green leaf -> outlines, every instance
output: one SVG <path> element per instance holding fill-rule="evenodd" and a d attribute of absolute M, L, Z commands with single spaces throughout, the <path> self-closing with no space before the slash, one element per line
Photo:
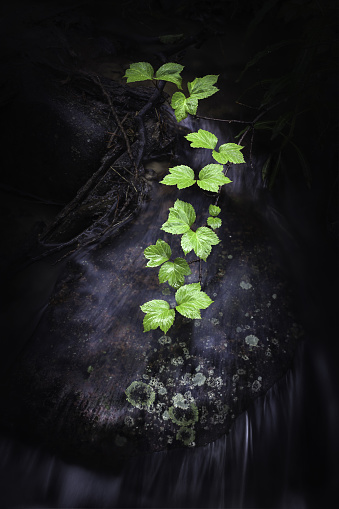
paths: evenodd
<path fill-rule="evenodd" d="M 181 234 L 187 232 L 196 219 L 196 214 L 194 209 L 192 205 L 186 202 L 177 199 L 173 206 L 169 210 L 169 216 L 167 221 L 162 225 L 161 229 L 169 233 L 176 234 Z"/>
<path fill-rule="evenodd" d="M 166 63 L 159 68 L 156 73 L 155 78 L 159 80 L 169 81 L 177 85 L 180 90 L 182 87 L 181 85 L 182 79 L 179 73 L 183 70 L 184 66 L 176 63 Z"/>
<path fill-rule="evenodd" d="M 219 148 L 219 152 L 213 151 L 212 155 L 215 160 L 222 164 L 229 162 L 236 164 L 245 163 L 244 158 L 242 152 L 241 154 L 241 149 L 245 147 L 234 143 L 228 143 L 220 146 Z"/>
<path fill-rule="evenodd" d="M 156 329 L 158 327 L 166 334 L 169 329 L 172 325 L 174 321 L 175 317 L 175 309 L 170 309 L 169 302 L 162 300 L 151 300 L 140 306 L 141 310 L 146 314 L 143 321 L 144 329 L 144 333 L 152 329 Z"/>
<path fill-rule="evenodd" d="M 209 214 L 212 216 L 216 216 L 220 214 L 221 210 L 221 208 L 215 205 L 211 204 L 209 207 Z"/>
<path fill-rule="evenodd" d="M 198 104 L 198 99 L 189 97 L 190 98 L 186 98 L 182 92 L 175 92 L 172 97 L 171 105 L 174 110 L 175 115 L 178 122 L 179 122 L 187 117 L 187 114 L 195 115 L 197 110 Z"/>
<path fill-rule="evenodd" d="M 211 217 L 211 216 L 207 218 L 207 222 L 208 226 L 210 226 L 213 230 L 218 228 L 221 226 L 222 222 L 222 221 L 220 218 L 216 217 Z"/>
<path fill-rule="evenodd" d="M 186 317 L 196 319 L 196 318 L 201 319 L 200 309 L 205 309 L 214 302 L 210 298 L 205 292 L 201 291 L 201 287 L 200 283 L 194 283 L 183 286 L 176 292 L 175 296 L 177 303 L 176 310 L 181 314 Z"/>
<path fill-rule="evenodd" d="M 178 189 L 186 188 L 192 186 L 196 181 L 194 178 L 194 171 L 189 167 L 184 165 L 180 165 L 169 169 L 170 174 L 165 176 L 163 180 L 159 182 L 168 185 L 177 185 Z"/>
<path fill-rule="evenodd" d="M 230 183 L 232 181 L 223 174 L 223 166 L 218 164 L 209 164 L 202 169 L 199 173 L 199 178 L 197 181 L 198 186 L 203 189 L 208 191 L 215 192 L 219 192 L 219 186 Z"/>
<path fill-rule="evenodd" d="M 159 273 L 159 282 L 163 283 L 167 281 L 169 285 L 175 288 L 178 288 L 183 285 L 185 280 L 184 276 L 190 275 L 192 273 L 190 268 L 187 262 L 182 258 L 177 258 L 172 262 L 167 262 L 160 268 Z"/>
<path fill-rule="evenodd" d="M 203 99 L 211 96 L 219 90 L 214 84 L 218 79 L 218 75 L 207 75 L 202 78 L 195 78 L 192 82 L 188 82 L 187 87 L 188 85 L 188 90 L 191 96 L 193 96 L 198 99 Z"/>
<path fill-rule="evenodd" d="M 169 260 L 172 254 L 170 246 L 166 242 L 162 240 L 158 239 L 155 245 L 151 245 L 147 247 L 144 251 L 144 256 L 149 259 L 148 264 L 147 262 L 147 267 L 156 267 Z"/>
<path fill-rule="evenodd" d="M 214 134 L 210 132 L 205 130 L 199 129 L 198 132 L 192 133 L 189 134 L 185 136 L 186 139 L 191 142 L 191 147 L 194 148 L 203 148 L 214 149 L 218 141 L 218 139 Z"/>
<path fill-rule="evenodd" d="M 181 245 L 185 255 L 193 250 L 197 256 L 205 261 L 211 251 L 212 245 L 216 245 L 221 241 L 218 237 L 210 228 L 206 227 L 199 227 L 196 231 L 190 230 L 185 233 L 184 234 L 181 239 Z"/>
<path fill-rule="evenodd" d="M 127 83 L 147 80 L 151 79 L 152 80 L 154 76 L 154 70 L 151 64 L 144 62 L 139 62 L 130 64 L 130 68 L 126 70 L 124 77 L 128 78 L 127 79 Z"/>

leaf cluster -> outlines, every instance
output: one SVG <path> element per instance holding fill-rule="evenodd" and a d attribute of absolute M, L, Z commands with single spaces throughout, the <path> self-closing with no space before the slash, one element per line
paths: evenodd
<path fill-rule="evenodd" d="M 168 284 L 174 288 L 178 288 L 184 284 L 184 276 L 190 275 L 192 272 L 186 260 L 179 257 L 170 262 L 170 260 L 172 253 L 170 246 L 165 241 L 158 239 L 155 245 L 148 246 L 144 251 L 144 256 L 149 260 L 146 267 L 154 267 L 161 266 L 159 273 L 159 282 L 162 283 L 168 282 Z"/>
<path fill-rule="evenodd" d="M 241 151 L 244 147 L 235 143 L 228 143 L 220 145 L 218 150 L 214 150 L 218 142 L 218 138 L 214 134 L 200 128 L 196 133 L 190 133 L 184 137 L 191 142 L 190 146 L 193 148 L 202 148 L 211 149 L 213 158 L 219 163 L 222 164 L 232 163 L 236 164 L 245 163 L 243 155 Z"/>
<path fill-rule="evenodd" d="M 189 203 L 177 199 L 173 206 L 169 210 L 168 220 L 162 225 L 161 229 L 167 233 L 176 234 L 182 234 L 181 245 L 185 255 L 193 250 L 198 257 L 205 261 L 209 255 L 213 245 L 217 245 L 220 241 L 218 237 L 210 228 L 203 226 L 198 228 L 194 231 L 191 227 L 196 219 L 196 213 L 194 207 Z"/>
<path fill-rule="evenodd" d="M 187 86 L 189 95 L 187 97 L 183 92 L 179 91 L 174 93 L 171 100 L 171 104 L 178 122 L 186 118 L 188 114 L 195 115 L 198 107 L 198 101 L 211 96 L 219 90 L 215 85 L 218 79 L 218 75 L 207 75 L 201 78 L 195 78 L 192 82 L 188 82 Z M 163 65 L 155 72 L 153 66 L 147 62 L 132 63 L 125 73 L 124 77 L 127 78 L 127 83 L 149 80 L 161 80 L 171 82 L 177 86 L 179 90 L 182 90 L 182 78 L 180 74 L 184 67 L 179 64 L 170 62 Z"/>
<path fill-rule="evenodd" d="M 187 98 L 183 92 L 175 92 L 172 97 L 171 104 L 178 122 L 186 118 L 188 114 L 195 115 L 198 107 L 198 101 L 211 96 L 216 93 L 219 89 L 214 85 L 218 79 L 218 75 L 207 75 L 202 78 L 195 78 L 192 82 L 188 82 L 187 86 L 189 94 Z"/>
<path fill-rule="evenodd" d="M 200 309 L 205 309 L 213 302 L 207 294 L 201 290 L 201 286 L 199 282 L 182 286 L 175 292 L 176 305 L 174 309 L 171 309 L 169 303 L 164 300 L 151 300 L 140 306 L 141 309 L 146 315 L 143 320 L 144 332 L 149 331 L 158 327 L 166 334 L 170 327 L 173 325 L 175 317 L 175 310 L 185 317 L 193 319 L 201 319 Z"/>
<path fill-rule="evenodd" d="M 223 166 L 219 164 L 210 164 L 203 167 L 199 173 L 199 178 L 195 179 L 194 171 L 189 166 L 181 165 L 169 168 L 169 172 L 160 183 L 167 185 L 177 185 L 178 189 L 188 188 L 196 183 L 201 189 L 213 192 L 218 192 L 220 187 L 231 182 L 231 180 L 223 174 Z"/>

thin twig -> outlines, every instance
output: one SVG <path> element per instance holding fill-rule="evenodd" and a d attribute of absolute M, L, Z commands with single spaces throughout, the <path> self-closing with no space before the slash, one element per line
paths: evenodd
<path fill-rule="evenodd" d="M 96 78 L 92 77 L 93 81 L 99 86 L 102 92 L 106 98 L 110 107 L 112 113 L 124 137 L 128 154 L 135 168 L 135 169 L 137 173 L 137 166 L 132 153 L 129 140 L 127 135 L 113 105 L 111 98 L 103 86 L 98 75 Z"/>
<path fill-rule="evenodd" d="M 155 88 L 153 93 L 148 101 L 138 113 L 136 116 L 136 120 L 138 125 L 138 133 L 140 145 L 139 151 L 136 162 L 136 179 L 137 177 L 138 169 L 142 160 L 146 144 L 146 136 L 143 118 L 146 114 L 154 105 L 158 100 L 164 88 L 166 82 L 161 80 L 157 81 L 157 88 Z"/>
<path fill-rule="evenodd" d="M 216 121 L 220 122 L 235 123 L 248 124 L 251 122 L 246 121 L 230 119 L 224 119 L 208 117 L 197 115 L 194 116 L 199 120 L 201 119 L 208 120 Z"/>
<path fill-rule="evenodd" d="M 189 265 L 200 261 L 200 259 L 197 259 L 187 262 L 188 264 Z"/>
<path fill-rule="evenodd" d="M 111 136 L 107 144 L 107 147 L 108 149 L 111 148 L 113 140 L 113 139 L 116 135 L 118 131 L 119 126 L 117 126 L 113 133 L 108 133 L 112 135 Z M 123 119 L 122 118 L 121 125 L 123 125 L 129 114 L 129 112 L 127 112 Z"/>

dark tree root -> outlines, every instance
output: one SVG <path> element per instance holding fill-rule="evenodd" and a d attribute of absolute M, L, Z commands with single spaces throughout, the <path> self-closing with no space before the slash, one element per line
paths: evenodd
<path fill-rule="evenodd" d="M 97 93 L 91 84 L 100 89 L 100 95 L 104 97 L 110 113 L 114 119 L 116 127 L 113 133 L 123 139 L 123 144 L 109 149 L 101 159 L 100 167 L 79 190 L 74 198 L 67 204 L 56 218 L 39 237 L 38 252 L 30 257 L 30 261 L 34 262 L 64 250 L 68 250 L 61 259 L 82 248 L 90 246 L 102 240 L 107 235 L 115 235 L 130 221 L 135 217 L 147 196 L 149 185 L 143 174 L 142 162 L 144 158 L 170 149 L 178 133 L 178 127 L 165 104 L 162 94 L 165 83 L 160 81 L 158 86 L 151 94 L 143 88 L 133 90 L 106 79 L 86 73 L 82 73 L 74 77 L 76 87 L 83 88 L 95 98 Z M 122 125 L 128 117 L 129 133 Z M 166 124 L 166 129 L 161 128 Z"/>

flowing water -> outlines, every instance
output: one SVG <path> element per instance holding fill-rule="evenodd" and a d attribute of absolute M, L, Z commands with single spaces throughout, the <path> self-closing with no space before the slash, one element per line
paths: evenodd
<path fill-rule="evenodd" d="M 280 253 L 280 262 L 297 296 L 299 313 L 306 329 L 305 340 L 298 347 L 293 366 L 265 395 L 257 399 L 235 422 L 229 434 L 203 447 L 180 449 L 136 456 L 128 460 L 118 472 L 98 471 L 79 465 L 67 463 L 45 451 L 42 444 L 24 443 L 4 431 L 0 446 L 1 484 L 1 497 L 4 507 L 48 508 L 153 507 L 183 508 L 187 507 L 216 508 L 262 508 L 303 509 L 321 507 L 333 507 L 334 488 L 339 475 L 337 426 L 338 412 L 336 388 L 337 370 L 334 343 L 335 335 L 334 307 L 330 293 L 326 296 L 324 281 L 335 277 L 331 252 L 326 250 L 323 233 L 315 231 L 310 235 L 309 215 L 300 213 L 300 203 L 289 193 L 289 200 L 280 199 L 279 206 L 260 184 L 260 157 L 246 173 L 233 170 L 229 190 L 230 196 L 241 201 L 250 215 L 254 210 L 265 219 Z M 17 323 L 12 339 L 19 335 L 26 342 L 39 319 L 57 276 L 58 268 L 53 273 L 46 270 L 34 300 L 26 296 L 13 301 L 7 327 L 14 327 L 15 312 L 24 317 L 22 323 Z M 318 263 L 313 273 L 309 266 L 325 252 L 327 263 Z M 7 348 L 14 356 L 22 346 L 13 344 Z M 34 271 L 22 275 L 21 284 L 25 288 L 24 278 L 34 278 Z M 195 151 L 195 163 L 202 163 L 200 152 Z M 288 181 L 281 194 L 287 196 Z M 207 122 L 198 126 L 209 130 Z M 320 278 L 318 273 L 320 266 L 323 270 Z M 226 132 L 219 130 L 221 138 Z M 218 127 L 212 126 L 217 135 Z"/>

